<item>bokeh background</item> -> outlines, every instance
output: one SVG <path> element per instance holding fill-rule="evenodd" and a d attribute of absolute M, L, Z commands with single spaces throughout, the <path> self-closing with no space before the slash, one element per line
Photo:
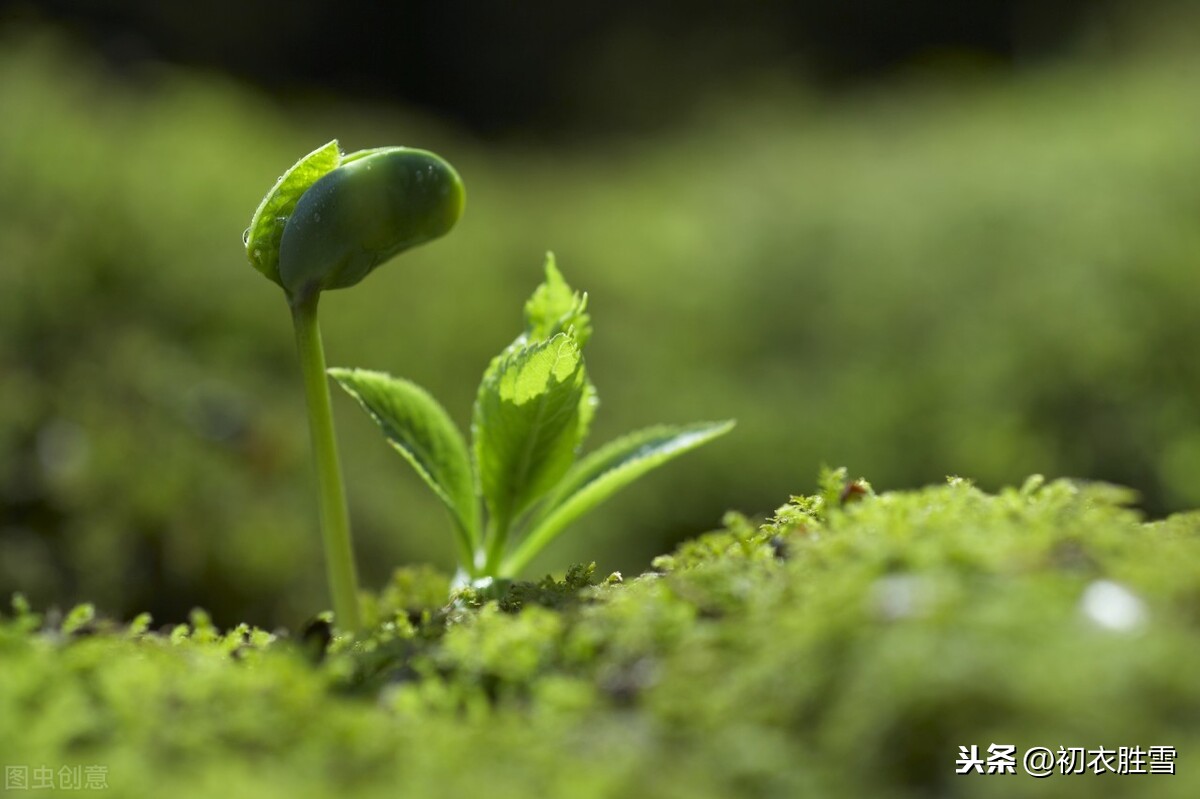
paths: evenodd
<path fill-rule="evenodd" d="M 587 358 L 602 401 L 591 445 L 645 423 L 738 417 L 737 431 L 615 498 L 544 554 L 532 574 L 594 559 L 602 570 L 638 571 L 678 540 L 715 526 L 728 508 L 758 515 L 811 488 L 820 464 L 846 465 L 881 488 L 908 488 L 959 473 L 990 489 L 1036 472 L 1110 480 L 1137 488 L 1150 515 L 1200 505 L 1200 17 L 1192 2 L 769 0 L 758 2 L 326 2 L 102 3 L 54 0 L 0 4 L 0 595 L 22 590 L 39 606 L 89 600 L 116 616 L 149 609 L 164 623 L 204 605 L 219 623 L 295 624 L 326 604 L 301 389 L 283 297 L 246 263 L 240 236 L 262 194 L 295 158 L 336 136 L 346 149 L 401 143 L 437 150 L 458 167 L 468 187 L 468 212 L 453 235 L 373 273 L 366 287 L 327 295 L 321 307 L 330 364 L 385 369 L 425 384 L 464 425 L 481 370 L 520 327 L 520 303 L 539 280 L 543 251 L 553 249 L 569 281 L 591 293 L 596 329 Z M 361 571 L 369 588 L 402 563 L 453 564 L 452 540 L 443 510 L 348 399 L 334 397 Z"/>

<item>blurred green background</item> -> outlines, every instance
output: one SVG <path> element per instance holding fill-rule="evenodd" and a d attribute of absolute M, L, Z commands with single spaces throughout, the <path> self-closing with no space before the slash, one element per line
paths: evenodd
<path fill-rule="evenodd" d="M 335 136 L 346 150 L 395 143 L 434 149 L 456 165 L 468 186 L 468 212 L 453 234 L 372 274 L 367 288 L 327 294 L 321 310 L 330 364 L 384 369 L 426 385 L 464 426 L 482 367 L 520 328 L 520 304 L 538 281 L 544 250 L 553 249 L 569 282 L 590 292 L 596 329 L 587 360 L 603 402 L 589 446 L 646 423 L 737 417 L 737 431 L 612 500 L 539 559 L 533 574 L 595 559 L 601 570 L 639 571 L 678 540 L 714 526 L 727 508 L 763 514 L 810 486 L 820 463 L 845 464 L 883 488 L 911 487 L 960 473 L 991 489 L 1035 471 L 1116 481 L 1138 488 L 1150 514 L 1200 505 L 1200 54 L 1190 2 L 1075 7 L 1021 39 L 966 37 L 949 47 L 898 28 L 896 53 L 845 35 L 820 49 L 820 16 L 799 40 L 771 37 L 771 15 L 753 17 L 758 35 L 721 36 L 710 15 L 675 37 L 668 24 L 616 25 L 563 79 L 554 47 L 523 67 L 547 80 L 502 102 L 524 73 L 490 69 L 486 57 L 440 78 L 443 91 L 395 91 L 339 61 L 324 84 L 318 63 L 273 73 L 241 62 L 220 70 L 220 40 L 202 51 L 115 57 L 91 19 L 31 13 L 29 5 L 0 16 L 0 596 L 20 589 L 39 605 L 91 600 L 115 615 L 150 609 L 163 623 L 204 605 L 219 623 L 295 624 L 327 604 L 311 486 L 303 398 L 283 296 L 246 263 L 240 236 L 262 194 L 297 157 Z M 371 588 L 404 562 L 453 563 L 449 525 L 439 505 L 346 397 L 334 397 L 360 567 Z M 554 42 L 568 23 L 550 13 L 526 38 Z M 429 30 L 453 40 L 445 19 Z M 517 39 L 493 50 L 521 52 Z"/>

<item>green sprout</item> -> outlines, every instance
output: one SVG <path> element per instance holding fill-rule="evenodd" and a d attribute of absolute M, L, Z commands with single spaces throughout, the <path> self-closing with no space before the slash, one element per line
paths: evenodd
<path fill-rule="evenodd" d="M 462 213 L 465 195 L 460 178 L 450 165 L 431 152 L 401 147 L 376 148 L 343 155 L 334 140 L 307 155 L 283 174 L 261 202 L 243 238 L 251 265 L 283 288 L 292 314 L 306 394 L 313 451 L 319 490 L 318 498 L 328 578 L 337 622 L 349 631 L 361 628 L 357 583 L 343 481 L 338 456 L 317 309 L 321 291 L 354 286 L 379 265 L 403 251 L 442 236 L 450 230 Z"/>
<path fill-rule="evenodd" d="M 471 449 L 440 403 L 412 382 L 379 372 L 356 369 L 333 369 L 329 372 L 380 426 L 389 443 L 403 456 L 450 512 L 461 570 L 457 583 L 493 588 L 514 577 L 573 521 L 652 469 L 731 430 L 733 421 L 652 427 L 621 437 L 578 460 L 577 455 L 597 408 L 597 394 L 585 370 L 583 351 L 592 331 L 586 296 L 570 289 L 549 254 L 543 282 L 524 305 L 525 329 L 486 369 L 474 404 Z M 520 540 L 509 552 L 510 538 Z"/>

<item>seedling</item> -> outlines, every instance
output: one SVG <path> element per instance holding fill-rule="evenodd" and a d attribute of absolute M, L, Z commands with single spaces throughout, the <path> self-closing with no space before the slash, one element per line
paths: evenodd
<path fill-rule="evenodd" d="M 545 279 L 524 306 L 525 330 L 486 368 L 474 403 L 470 449 L 444 409 L 430 394 L 411 382 L 376 371 L 335 369 L 329 371 L 378 423 L 390 444 L 404 457 L 447 508 L 452 519 L 460 567 L 459 582 L 485 587 L 513 577 L 573 521 L 652 469 L 731 430 L 733 421 L 647 428 L 615 440 L 576 462 L 576 454 L 588 431 L 597 405 L 597 393 L 586 372 L 582 350 L 593 332 L 585 295 L 571 290 L 549 255 L 545 267 Z M 520 541 L 510 553 L 510 538 Z"/>
<path fill-rule="evenodd" d="M 548 255 L 544 281 L 525 305 L 525 331 L 486 368 L 473 410 L 471 450 L 438 401 L 411 382 L 379 372 L 339 369 L 328 371 L 369 412 L 396 450 L 407 460 L 451 512 L 460 563 L 460 582 L 486 586 L 514 576 L 574 520 L 650 470 L 731 430 L 733 421 L 648 428 L 615 440 L 580 461 L 575 459 L 595 413 L 597 393 L 586 373 L 582 351 L 592 332 L 586 296 L 572 290 Z M 244 237 L 250 264 L 282 287 L 292 313 L 308 404 L 327 570 L 337 622 L 351 631 L 360 628 L 356 578 L 343 482 L 339 465 L 317 311 L 321 291 L 354 286 L 379 265 L 404 250 L 446 234 L 461 215 L 465 194 L 454 168 L 430 152 L 405 148 L 381 148 L 342 155 L 335 140 L 304 157 L 283 175 L 261 203 Z M 520 542 L 510 553 L 508 542 L 518 535 Z"/>
<path fill-rule="evenodd" d="M 360 626 L 357 584 L 343 482 L 337 452 L 317 309 L 321 291 L 353 286 L 382 263 L 405 250 L 446 234 L 460 217 L 465 199 L 462 184 L 453 167 L 431 152 L 399 147 L 376 148 L 343 155 L 334 140 L 304 157 L 280 177 L 259 206 L 243 238 L 251 265 L 283 288 L 293 318 L 307 401 L 327 571 L 336 618 L 341 627 L 356 631 Z"/>

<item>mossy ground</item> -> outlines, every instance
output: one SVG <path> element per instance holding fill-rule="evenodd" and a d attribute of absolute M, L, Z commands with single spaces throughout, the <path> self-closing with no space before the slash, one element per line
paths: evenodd
<path fill-rule="evenodd" d="M 468 594 L 445 606 L 446 579 L 428 570 L 407 570 L 369 604 L 375 630 L 366 642 L 326 641 L 320 622 L 291 637 L 244 629 L 220 633 L 198 612 L 187 626 L 149 633 L 145 619 L 119 626 L 80 609 L 57 621 L 20 607 L 0 624 L 0 752 L 5 766 L 101 765 L 113 796 L 624 797 L 1196 796 L 1200 789 L 1200 514 L 1147 523 L 1126 506 L 1128 493 L 1107 485 L 1033 481 L 990 496 L 961 481 L 919 491 L 875 495 L 863 484 L 842 484 L 835 474 L 815 497 L 795 498 L 762 527 L 731 515 L 725 529 L 697 538 L 656 562 L 654 572 L 623 580 L 576 567 L 561 581 L 514 585 L 499 602 Z M 1174 746 L 1176 774 L 1024 776 L 1018 755 L 1030 746 L 1105 748 Z M 960 745 L 1015 744 L 1018 775 L 955 775 Z"/>

